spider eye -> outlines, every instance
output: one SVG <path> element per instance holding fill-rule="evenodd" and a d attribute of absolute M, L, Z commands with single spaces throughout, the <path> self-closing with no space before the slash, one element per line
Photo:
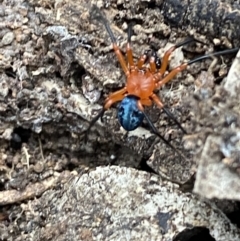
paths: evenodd
<path fill-rule="evenodd" d="M 137 104 L 138 98 L 134 96 L 126 96 L 120 104 L 118 111 L 118 119 L 121 125 L 125 130 L 130 131 L 134 130 L 135 129 L 140 126 L 143 120 L 144 116 L 142 112 L 138 109 Z"/>

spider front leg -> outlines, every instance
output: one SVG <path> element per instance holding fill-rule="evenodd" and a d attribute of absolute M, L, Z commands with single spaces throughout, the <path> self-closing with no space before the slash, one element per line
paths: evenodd
<path fill-rule="evenodd" d="M 163 76 L 166 71 L 168 64 L 170 55 L 178 48 L 189 43 L 194 42 L 192 41 L 201 42 L 199 41 L 198 41 L 190 37 L 191 38 L 188 38 L 182 42 L 179 43 L 173 46 L 165 52 L 165 53 L 162 60 L 162 64 L 160 69 L 158 73 L 158 77 L 159 79 Z"/>
<path fill-rule="evenodd" d="M 113 48 L 117 57 L 124 72 L 127 77 L 130 75 L 130 72 L 125 61 L 120 49 L 116 43 L 113 43 Z"/>
<path fill-rule="evenodd" d="M 217 52 L 213 53 L 211 53 L 204 55 L 192 60 L 182 64 L 175 68 L 167 75 L 162 79 L 157 73 L 154 77 L 160 81 L 157 83 L 156 84 L 156 88 L 160 88 L 161 87 L 165 84 L 167 83 L 175 77 L 176 75 L 184 70 L 190 65 L 199 61 L 206 59 L 211 58 L 215 56 L 230 54 L 238 52 L 239 48 L 232 48 L 234 49 L 230 49 Z"/>
<path fill-rule="evenodd" d="M 115 38 L 112 38 L 111 36 L 113 36 L 114 37 L 112 32 L 109 26 L 108 28 L 105 26 L 108 32 L 111 38 L 113 44 L 113 48 L 121 65 L 124 72 L 127 77 L 129 76 L 130 72 L 136 70 L 136 66 L 133 59 L 133 52 L 131 46 L 131 41 L 132 29 L 130 25 L 128 28 L 128 36 L 126 49 L 126 53 L 128 66 L 127 65 L 119 48 L 116 43 Z"/>
<path fill-rule="evenodd" d="M 240 48 L 233 48 L 235 49 L 226 50 L 208 54 L 197 58 L 190 61 L 179 66 L 175 68 L 166 76 L 162 79 L 160 77 L 160 81 L 156 83 L 156 87 L 157 89 L 161 87 L 165 84 L 169 82 L 171 80 L 179 73 L 187 68 L 187 66 L 188 66 L 199 61 L 221 55 L 236 53 L 239 49 Z M 165 108 L 163 104 L 154 93 L 153 95 L 152 93 L 151 97 L 158 106 L 163 109 L 166 114 L 182 129 L 185 134 L 187 132 L 182 128 L 180 124 L 171 113 L 168 109 Z M 159 76 L 160 75 L 155 75 L 156 80 Z"/>
<path fill-rule="evenodd" d="M 128 61 L 129 67 L 130 70 L 134 70 L 135 68 L 135 66 L 133 58 L 133 54 L 131 46 L 131 41 L 132 29 L 130 25 L 128 28 L 128 40 L 126 49 L 127 61 Z"/>
<path fill-rule="evenodd" d="M 125 61 L 120 49 L 117 44 L 116 39 L 113 33 L 107 20 L 103 15 L 99 8 L 95 5 L 92 6 L 91 17 L 101 21 L 110 37 L 114 51 L 117 57 L 124 72 L 126 76 L 129 76 L 130 72 L 127 66 L 126 61 Z"/>

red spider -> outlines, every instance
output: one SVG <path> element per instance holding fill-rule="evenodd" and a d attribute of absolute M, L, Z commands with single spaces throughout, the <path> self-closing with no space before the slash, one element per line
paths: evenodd
<path fill-rule="evenodd" d="M 121 101 L 118 111 L 118 119 L 123 128 L 128 131 L 136 129 L 142 122 L 145 117 L 152 130 L 152 132 L 162 139 L 165 143 L 175 150 L 176 150 L 167 140 L 162 137 L 144 111 L 144 106 L 151 106 L 153 102 L 167 114 L 182 130 L 182 131 L 186 133 L 180 124 L 171 113 L 163 104 L 159 98 L 154 92 L 170 81 L 180 72 L 186 69 L 190 65 L 198 61 L 219 55 L 234 53 L 238 51 L 238 48 L 213 53 L 202 56 L 183 64 L 173 69 L 170 73 L 165 76 L 165 74 L 168 64 L 169 57 L 174 50 L 179 47 L 196 40 L 190 38 L 170 48 L 164 55 L 160 69 L 157 69 L 155 61 L 155 56 L 151 56 L 149 60 L 149 66 L 145 64 L 148 58 L 147 54 L 142 55 L 139 60 L 135 64 L 133 57 L 132 49 L 130 43 L 131 34 L 129 30 L 128 41 L 126 49 L 127 63 L 125 60 L 116 42 L 116 40 L 107 20 L 103 15 L 97 6 L 93 5 L 92 12 L 93 17 L 103 23 L 110 37 L 115 53 L 126 76 L 126 86 L 123 88 L 109 95 L 106 99 L 103 108 L 91 122 L 86 132 L 87 133 L 97 120 L 102 117 L 105 111 L 115 103 Z"/>

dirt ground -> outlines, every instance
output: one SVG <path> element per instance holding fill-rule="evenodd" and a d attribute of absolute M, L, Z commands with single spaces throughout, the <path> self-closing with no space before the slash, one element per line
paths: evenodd
<path fill-rule="evenodd" d="M 110 227 L 110 218 L 98 225 L 99 217 L 83 214 L 76 225 L 76 217 L 69 214 L 73 207 L 80 205 L 76 201 L 70 202 L 61 213 L 57 208 L 77 196 L 84 199 L 84 192 L 89 194 L 90 182 L 86 177 L 97 178 L 96 170 L 105 178 L 105 167 L 109 167 L 109 179 L 117 186 L 123 176 L 122 169 L 126 172 L 130 180 L 136 180 L 136 190 L 143 190 L 146 198 L 158 192 L 164 192 L 162 188 L 169 190 L 168 194 L 178 196 L 182 207 L 193 201 L 196 210 L 202 209 L 202 219 L 182 223 L 174 230 L 165 227 L 164 232 L 156 229 L 156 236 L 147 236 L 151 240 L 160 240 L 158 235 L 163 235 L 162 240 L 202 240 L 224 240 L 224 233 L 231 233 L 232 240 L 240 240 L 239 230 L 240 172 L 240 123 L 239 78 L 240 64 L 237 52 L 203 60 L 191 65 L 156 93 L 181 124 L 188 134 L 184 134 L 169 117 L 154 105 L 145 109 L 147 113 L 160 133 L 176 148 L 177 152 L 173 150 L 152 133 L 146 121 L 136 131 L 126 132 L 117 121 L 117 104 L 107 110 L 102 120 L 92 127 L 85 144 L 83 133 L 92 119 L 99 111 L 108 95 L 124 86 L 125 78 L 113 50 L 109 37 L 102 24 L 91 17 L 92 4 L 96 4 L 104 13 L 108 20 L 122 52 L 125 53 L 128 25 L 132 23 L 133 28 L 132 45 L 135 62 L 145 50 L 152 49 L 162 58 L 167 49 L 191 36 L 202 42 L 193 42 L 178 49 L 172 54 L 169 63 L 168 72 L 178 65 L 208 53 L 239 47 L 240 6 L 238 1 L 206 1 L 204 6 L 200 0 L 190 1 L 150 1 L 136 0 L 134 6 L 128 0 L 79 1 L 63 0 L 56 1 L 40 0 L 2 0 L 0 8 L 0 152 L 0 240 L 117 240 L 112 235 L 120 227 L 116 224 L 111 232 L 103 232 L 104 227 Z M 142 238 L 158 225 L 149 221 L 148 226 L 143 225 L 138 233 Z M 95 208 L 101 192 L 97 189 L 93 196 L 86 195 L 84 202 L 90 202 Z M 110 202 L 103 199 L 98 209 L 107 210 L 118 203 L 117 198 Z M 106 178 L 99 188 L 105 193 L 111 193 L 111 182 Z M 162 186 L 152 190 L 150 180 L 155 177 Z M 122 240 L 140 240 L 136 233 Z M 174 211 L 169 211 L 168 224 L 173 223 Z M 205 216 L 212 212 L 220 213 L 206 221 Z M 130 197 L 136 207 L 140 207 L 141 201 L 134 203 L 135 198 Z M 69 231 L 81 229 L 81 236 Z M 75 195 L 75 185 L 83 191 Z M 213 235 L 219 228 L 223 234 L 217 236 Z M 133 188 L 135 181 L 129 181 L 129 189 Z M 143 224 L 144 214 L 142 218 L 133 220 Z M 219 221 L 223 226 L 216 227 L 212 224 Z M 182 216 L 188 220 L 188 211 Z M 52 218 L 58 213 L 62 214 L 56 219 Z M 111 165 L 121 169 L 111 169 Z M 167 217 L 158 217 L 160 221 Z"/>

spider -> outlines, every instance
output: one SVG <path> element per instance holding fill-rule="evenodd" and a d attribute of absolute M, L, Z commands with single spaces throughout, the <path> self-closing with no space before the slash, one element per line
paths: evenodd
<path fill-rule="evenodd" d="M 126 48 L 127 63 L 125 60 L 116 42 L 116 39 L 107 20 L 97 6 L 93 4 L 92 11 L 92 16 L 103 24 L 111 40 L 113 48 L 122 68 L 123 71 L 126 77 L 126 85 L 121 89 L 111 94 L 106 98 L 104 106 L 98 114 L 93 118 L 85 132 L 86 136 L 90 129 L 100 117 L 102 119 L 104 112 L 117 102 L 121 102 L 119 106 L 117 116 L 120 123 L 123 128 L 128 131 L 131 131 L 140 126 L 144 118 L 146 119 L 153 133 L 155 134 L 169 146 L 176 151 L 175 147 L 168 142 L 158 131 L 144 110 L 144 106 L 151 106 L 153 102 L 167 114 L 179 127 L 185 134 L 186 132 L 170 111 L 166 108 L 154 91 L 157 90 L 170 81 L 180 72 L 186 69 L 190 65 L 196 62 L 215 56 L 226 54 L 234 53 L 238 51 L 238 48 L 211 53 L 197 58 L 182 64 L 172 70 L 169 74 L 165 75 L 166 70 L 168 65 L 168 61 L 171 54 L 175 49 L 196 40 L 192 38 L 187 39 L 181 43 L 175 45 L 165 52 L 162 62 L 161 67 L 157 69 L 156 56 L 154 53 L 150 58 L 146 52 L 141 56 L 137 62 L 134 62 L 133 58 L 133 54 L 131 46 L 131 32 L 129 27 L 128 36 L 128 40 Z M 145 64 L 148 59 L 149 65 Z"/>

